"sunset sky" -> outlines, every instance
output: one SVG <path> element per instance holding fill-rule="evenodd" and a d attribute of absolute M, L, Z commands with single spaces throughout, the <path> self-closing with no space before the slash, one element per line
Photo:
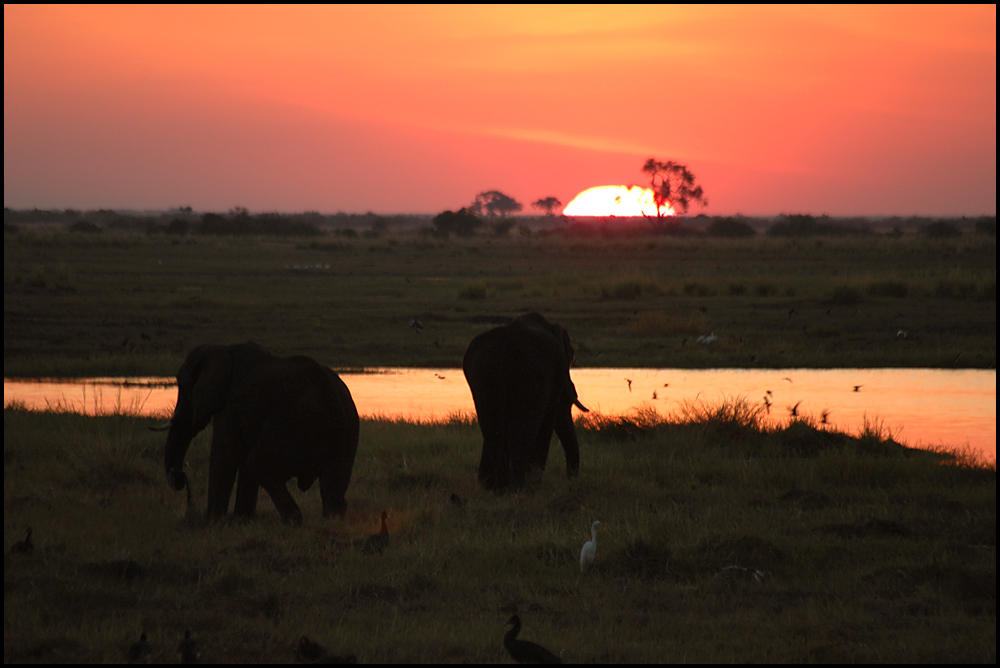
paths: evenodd
<path fill-rule="evenodd" d="M 5 207 L 155 209 L 189 205 L 198 210 L 219 210 L 428 213 L 469 205 L 479 191 L 499 189 L 525 204 L 552 195 L 566 203 L 587 187 L 616 184 L 647 184 L 641 166 L 648 157 L 685 163 L 705 189 L 708 214 L 969 215 L 996 214 L 996 7 L 972 7 L 646 7 L 414 7 L 86 7 L 4 6 L 4 203 Z"/>

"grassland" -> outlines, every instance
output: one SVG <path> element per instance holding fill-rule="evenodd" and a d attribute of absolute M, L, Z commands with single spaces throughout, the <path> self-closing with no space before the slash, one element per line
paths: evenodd
<path fill-rule="evenodd" d="M 322 520 L 317 489 L 295 493 L 307 519 L 302 528 L 285 527 L 264 495 L 255 521 L 203 525 L 209 432 L 199 435 L 189 454 L 189 476 L 196 491 L 191 506 L 164 483 L 162 437 L 145 430 L 151 420 L 122 415 L 98 418 L 4 410 L 4 662 L 121 661 L 129 644 L 144 630 L 154 646 L 154 661 L 175 661 L 174 648 L 187 628 L 199 639 L 206 661 L 287 662 L 303 633 L 337 653 L 354 653 L 361 662 L 503 662 L 503 622 L 516 611 L 524 621 L 523 637 L 542 643 L 570 662 L 996 662 L 996 468 L 903 448 L 885 439 L 875 424 L 857 439 L 831 433 L 801 421 L 770 432 L 759 427 L 754 408 L 738 404 L 692 408 L 684 419 L 665 424 L 644 416 L 581 425 L 582 468 L 579 479 L 564 479 L 562 454 L 555 445 L 548 470 L 527 492 L 497 497 L 477 490 L 478 428 L 466 419 L 426 426 L 365 420 L 345 519 Z M 390 543 L 383 555 L 365 555 L 360 549 L 384 509 L 390 511 Z M 594 519 L 601 519 L 596 565 L 582 576 L 577 557 Z M 27 556 L 8 552 L 33 526 L 35 551 Z M 725 566 L 751 567 L 765 574 L 761 583 L 739 571 Z M 461 508 L 448 499 L 454 492 L 467 501 Z"/>
<path fill-rule="evenodd" d="M 887 367 L 994 368 L 996 354 L 996 237 L 971 233 L 941 240 L 914 234 L 835 238 L 730 240 L 709 238 L 524 236 L 443 240 L 400 234 L 371 239 L 328 235 L 312 238 L 171 236 L 117 233 L 87 234 L 26 228 L 4 235 L 4 376 L 173 375 L 188 350 L 199 343 L 253 340 L 279 354 L 306 354 L 337 368 L 384 366 L 457 367 L 473 335 L 534 309 L 569 329 L 577 348 L 578 367 Z M 697 345 L 698 335 L 716 333 L 716 344 Z M 421 334 L 407 326 L 414 317 L 426 325 Z"/>
<path fill-rule="evenodd" d="M 996 466 L 900 448 L 874 425 L 853 439 L 799 420 L 773 432 L 760 426 L 753 408 L 736 404 L 696 408 L 670 424 L 645 416 L 581 424 L 582 476 L 567 481 L 557 444 L 547 473 L 525 493 L 497 497 L 479 491 L 474 478 L 481 440 L 475 423 L 461 418 L 440 426 L 364 420 L 346 519 L 320 519 L 318 489 L 295 493 L 307 519 L 303 528 L 284 527 L 264 494 L 253 523 L 202 524 L 210 429 L 196 438 L 187 461 L 195 495 L 190 505 L 163 481 L 163 437 L 145 430 L 151 421 L 125 414 L 97 418 L 4 410 L 4 662 L 119 661 L 142 630 L 149 634 L 157 661 L 172 662 L 177 641 L 191 628 L 208 661 L 288 661 L 301 634 L 363 661 L 503 662 L 503 622 L 516 611 L 524 622 L 523 635 L 576 662 L 802 662 L 901 661 L 996 662 Z M 278 354 L 306 354 L 337 368 L 399 365 L 455 367 L 472 336 L 527 310 L 539 310 L 573 334 L 579 366 L 717 367 L 996 367 L 996 238 L 972 234 L 941 240 L 914 235 L 803 239 L 603 238 L 524 237 L 443 241 L 391 234 L 375 239 L 322 236 L 305 239 L 66 233 L 25 228 L 4 236 L 4 376 L 173 375 L 190 347 L 205 342 L 256 341 Z M 390 511 L 390 547 L 378 557 L 360 551 L 384 509 Z M 577 559 L 593 519 L 601 519 L 596 566 L 581 576 Z M 8 553 L 30 525 L 36 548 L 29 556 Z M 733 565 L 767 573 L 762 582 L 743 579 Z M 697 336 L 715 332 L 718 343 L 700 346 Z"/>

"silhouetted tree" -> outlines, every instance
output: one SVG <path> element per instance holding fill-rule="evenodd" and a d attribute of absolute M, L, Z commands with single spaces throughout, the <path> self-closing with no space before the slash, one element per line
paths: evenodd
<path fill-rule="evenodd" d="M 531 204 L 532 207 L 540 210 L 544 210 L 546 216 L 554 216 L 554 210 L 562 205 L 561 201 L 555 197 L 551 196 L 537 200 Z"/>
<path fill-rule="evenodd" d="M 703 207 L 708 205 L 701 185 L 695 186 L 695 177 L 685 166 L 673 161 L 661 162 L 649 157 L 641 170 L 650 176 L 654 199 L 657 209 L 657 218 L 662 217 L 664 208 L 669 205 L 677 215 L 686 214 L 692 202 L 698 202 Z"/>
<path fill-rule="evenodd" d="M 482 220 L 466 208 L 462 208 L 457 212 L 447 210 L 435 216 L 432 222 L 434 226 L 436 236 L 446 237 L 451 233 L 461 236 L 471 236 L 482 224 Z"/>
<path fill-rule="evenodd" d="M 499 191 L 485 191 L 477 195 L 474 202 L 468 209 L 475 215 L 485 215 L 491 218 L 498 216 L 502 217 L 522 210 L 524 206 L 513 198 Z"/>

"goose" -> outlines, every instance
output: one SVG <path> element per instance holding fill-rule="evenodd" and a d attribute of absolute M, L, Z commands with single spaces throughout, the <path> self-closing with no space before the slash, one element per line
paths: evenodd
<path fill-rule="evenodd" d="M 592 536 L 591 540 L 585 543 L 582 548 L 580 556 L 580 560 L 581 572 L 585 572 L 593 562 L 595 558 L 597 545 L 596 538 L 596 533 L 597 527 L 601 524 L 600 521 L 594 521 L 592 525 Z"/>
<path fill-rule="evenodd" d="M 521 621 L 518 615 L 513 615 L 505 625 L 512 625 L 512 629 L 505 634 L 504 641 L 504 646 L 514 660 L 520 663 L 535 663 L 560 664 L 563 662 L 558 657 L 548 650 L 537 644 L 529 641 L 517 640 L 517 636 L 521 628 Z"/>

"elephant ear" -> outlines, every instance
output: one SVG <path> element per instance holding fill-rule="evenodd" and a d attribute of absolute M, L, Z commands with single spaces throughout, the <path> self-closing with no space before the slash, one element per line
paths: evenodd
<path fill-rule="evenodd" d="M 553 325 L 554 333 L 563 346 L 569 366 L 573 365 L 575 361 L 575 351 L 571 344 L 568 332 L 560 326 Z"/>
<path fill-rule="evenodd" d="M 193 415 L 193 425 L 196 432 L 204 428 L 208 423 L 213 415 L 221 409 L 225 403 L 228 392 L 233 366 L 232 357 L 226 348 L 214 348 L 206 352 L 196 373 L 192 393 Z"/>

